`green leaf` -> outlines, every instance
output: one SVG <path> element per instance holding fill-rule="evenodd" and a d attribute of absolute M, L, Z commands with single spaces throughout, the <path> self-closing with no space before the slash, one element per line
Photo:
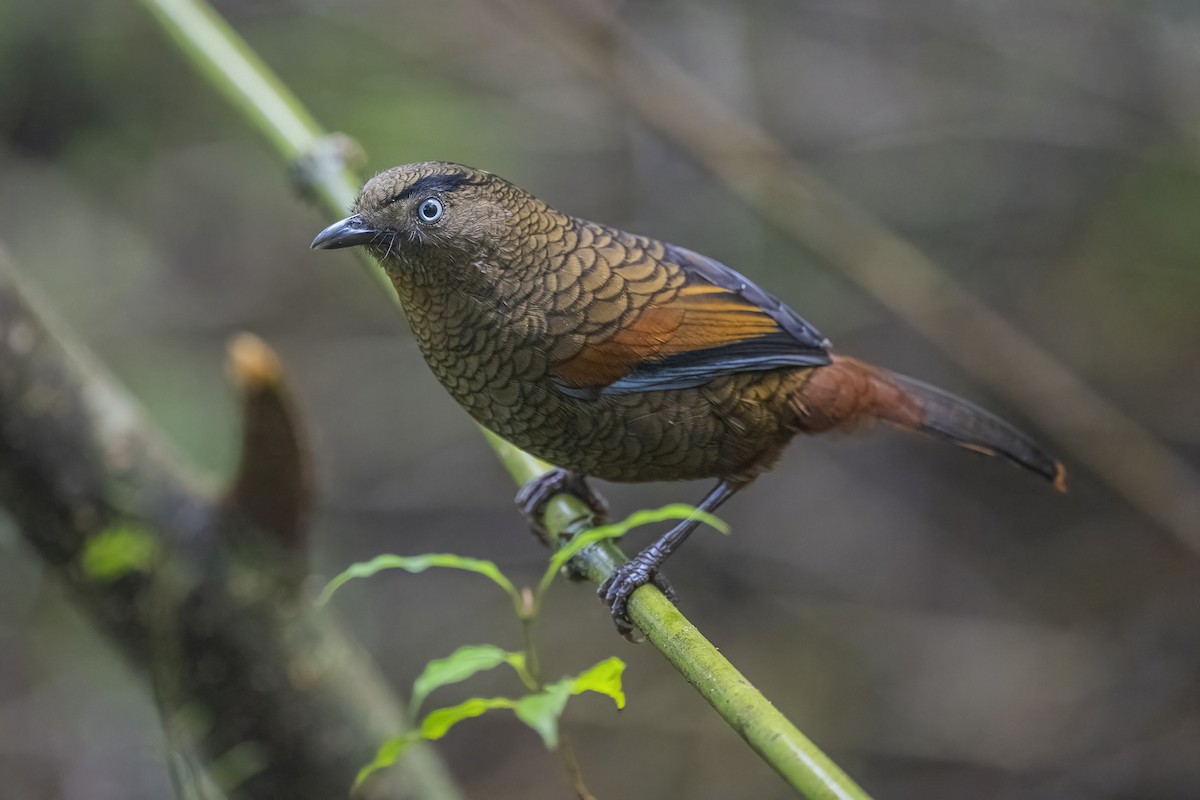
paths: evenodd
<path fill-rule="evenodd" d="M 581 550 L 599 541 L 621 537 L 633 528 L 668 520 L 697 519 L 724 534 L 729 534 L 730 530 L 728 525 L 716 517 L 687 504 L 677 503 L 654 510 L 640 510 L 619 522 L 596 527 L 581 533 L 552 555 L 548 567 L 539 584 L 537 592 L 537 605 L 562 567 Z"/>
<path fill-rule="evenodd" d="M 600 662 L 576 677 L 568 677 L 547 686 L 542 692 L 525 696 L 517 701 L 513 711 L 519 719 L 538 733 L 548 749 L 556 749 L 558 742 L 559 721 L 570 696 L 592 691 L 611 697 L 619 708 L 624 708 L 625 700 L 621 679 L 626 664 L 618 658 L 612 657 Z"/>
<path fill-rule="evenodd" d="M 509 698 L 471 698 L 457 705 L 438 709 L 429 713 L 420 723 L 420 734 L 424 739 L 434 740 L 442 738 L 456 724 L 462 720 L 479 716 L 492 709 L 510 709 L 515 707 L 519 701 L 515 701 Z"/>
<path fill-rule="evenodd" d="M 493 709 L 512 709 L 519 720 L 539 734 L 548 749 L 556 749 L 559 741 L 559 721 L 570 697 L 590 690 L 611 697 L 619 708 L 624 708 L 625 700 L 621 679 L 626 665 L 619 658 L 610 657 L 574 677 L 568 677 L 547 686 L 540 692 L 527 695 L 517 700 L 502 697 L 488 698 L 471 698 L 456 705 L 431 711 L 421 722 L 418 729 L 387 740 L 379 749 L 373 761 L 359 771 L 355 784 L 356 790 L 374 771 L 394 765 L 407 748 L 419 739 L 436 740 L 445 736 L 454 725 L 466 719 L 477 717 Z M 490 646 L 463 646 L 450 656 L 431 663 L 417 681 L 418 685 L 429 676 L 428 687 L 421 695 L 414 686 L 414 709 L 435 687 L 461 680 L 480 670 L 519 660 L 524 669 L 523 656 Z M 436 682 L 439 677 L 453 679 Z"/>
<path fill-rule="evenodd" d="M 438 709 L 429 713 L 422 721 L 417 731 L 411 731 L 389 739 L 380 746 L 373 761 L 359 770 L 354 786 L 355 790 L 375 771 L 394 765 L 407 748 L 421 739 L 434 740 L 442 738 L 457 723 L 465 719 L 479 716 L 490 710 L 500 708 L 513 708 L 518 702 L 508 698 L 471 698 L 455 706 Z"/>
<path fill-rule="evenodd" d="M 541 692 L 525 696 L 516 702 L 514 712 L 519 719 L 539 734 L 548 749 L 556 749 L 558 742 L 558 722 L 571 694 L 569 680 L 549 685 Z"/>
<path fill-rule="evenodd" d="M 622 676 L 626 665 L 622 660 L 616 657 L 611 657 L 598 663 L 573 679 L 565 679 L 569 684 L 571 694 L 576 695 L 589 691 L 600 693 L 613 699 L 618 709 L 623 709 L 625 705 L 625 697 L 622 685 Z"/>
<path fill-rule="evenodd" d="M 414 715 L 431 692 L 440 687 L 462 681 L 479 672 L 492 669 L 507 662 L 523 676 L 525 671 L 525 657 L 523 653 L 506 651 L 491 645 L 467 645 L 459 648 L 447 657 L 430 661 L 414 683 L 411 701 L 411 711 Z"/>
<path fill-rule="evenodd" d="M 359 770 L 353 788 L 357 790 L 369 776 L 378 770 L 392 766 L 410 745 L 421 739 L 420 733 L 412 731 L 387 740 L 379 748 L 373 761 Z"/>
<path fill-rule="evenodd" d="M 365 562 L 353 564 L 330 581 L 325 587 L 316 601 L 318 605 L 325 605 L 337 589 L 351 580 L 368 577 L 387 569 L 402 569 L 411 573 L 420 573 L 432 567 L 452 568 L 481 574 L 491 579 L 509 594 L 515 606 L 520 607 L 520 596 L 511 582 L 498 568 L 494 562 L 448 554 L 427 554 L 415 556 L 404 556 L 384 554 Z"/>
<path fill-rule="evenodd" d="M 127 523 L 118 523 L 108 527 L 88 540 L 85 544 L 80 557 L 83 571 L 93 579 L 108 582 L 114 581 L 134 571 L 148 572 L 159 555 L 159 545 L 153 535 L 143 528 Z"/>

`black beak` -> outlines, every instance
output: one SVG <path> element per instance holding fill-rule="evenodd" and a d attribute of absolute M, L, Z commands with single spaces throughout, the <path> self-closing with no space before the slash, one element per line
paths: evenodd
<path fill-rule="evenodd" d="M 377 238 L 381 231 L 368 225 L 361 216 L 356 214 L 331 225 L 319 233 L 310 245 L 312 249 L 337 249 L 366 244 Z"/>

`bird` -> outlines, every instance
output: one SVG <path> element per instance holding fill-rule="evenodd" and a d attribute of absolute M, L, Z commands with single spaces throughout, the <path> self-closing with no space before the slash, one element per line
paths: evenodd
<path fill-rule="evenodd" d="M 1066 468 L 1024 433 L 977 405 L 926 383 L 833 351 L 830 341 L 790 307 L 729 266 L 686 248 L 565 214 L 495 174 L 459 164 L 433 161 L 398 166 L 379 173 L 364 185 L 349 216 L 323 229 L 310 244 L 314 250 L 365 246 L 376 256 L 395 289 L 422 354 L 437 379 L 476 422 L 556 468 L 522 487 L 516 502 L 532 521 L 549 498 L 562 490 L 579 496 L 599 516 L 606 507 L 587 481 L 639 482 L 714 479 L 715 485 L 695 508 L 710 513 L 777 463 L 784 449 L 797 435 L 861 430 L 877 422 L 938 437 L 978 453 L 1001 457 L 1065 489 Z M 630 638 L 629 597 L 650 581 L 670 590 L 659 570 L 700 523 L 692 518 L 680 522 L 614 572 L 597 590 L 621 632 Z"/>

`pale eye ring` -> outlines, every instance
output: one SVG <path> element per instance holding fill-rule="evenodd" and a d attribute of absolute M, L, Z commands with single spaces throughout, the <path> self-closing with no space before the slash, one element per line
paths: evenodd
<path fill-rule="evenodd" d="M 444 215 L 444 209 L 443 205 L 437 198 L 429 197 L 422 201 L 417 208 L 417 215 L 422 222 L 429 223 L 437 222 Z"/>

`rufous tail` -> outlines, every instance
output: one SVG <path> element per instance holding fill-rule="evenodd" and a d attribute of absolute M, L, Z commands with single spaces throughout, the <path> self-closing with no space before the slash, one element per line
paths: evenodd
<path fill-rule="evenodd" d="M 832 364 L 811 370 L 804 384 L 791 396 L 791 404 L 799 419 L 801 429 L 809 434 L 833 430 L 852 430 L 879 420 L 901 428 L 925 432 L 942 437 L 970 450 L 1004 458 L 1049 480 L 1061 491 L 1066 491 L 1066 471 L 1062 464 L 1042 450 L 1031 438 L 984 409 L 935 387 L 846 356 L 833 356 Z"/>

